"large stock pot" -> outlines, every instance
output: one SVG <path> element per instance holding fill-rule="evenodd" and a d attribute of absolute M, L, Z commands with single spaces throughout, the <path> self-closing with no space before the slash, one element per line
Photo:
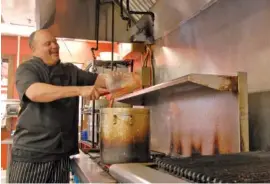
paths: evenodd
<path fill-rule="evenodd" d="M 149 113 L 149 109 L 143 108 L 102 108 L 101 111 L 101 121 L 100 132 L 101 136 L 100 145 L 101 157 L 101 161 L 106 164 L 110 164 L 132 162 L 145 162 L 149 161 L 150 153 L 150 132 Z"/>

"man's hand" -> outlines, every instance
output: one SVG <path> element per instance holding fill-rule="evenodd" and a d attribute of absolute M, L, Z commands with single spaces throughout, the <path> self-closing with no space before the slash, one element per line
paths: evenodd
<path fill-rule="evenodd" d="M 100 96 L 108 94 L 108 91 L 106 89 L 102 88 L 98 88 L 94 86 L 82 86 L 84 87 L 80 87 L 80 96 L 81 96 L 88 99 L 89 100 L 94 100 L 99 99 Z"/>

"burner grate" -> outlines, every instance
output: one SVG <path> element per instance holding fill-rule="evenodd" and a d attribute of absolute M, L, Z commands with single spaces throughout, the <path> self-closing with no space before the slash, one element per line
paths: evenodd
<path fill-rule="evenodd" d="M 253 152 L 251 153 L 245 153 L 225 155 L 209 156 L 204 156 L 193 158 L 174 158 L 170 157 L 158 158 L 157 157 L 156 162 L 159 168 L 164 170 L 175 176 L 179 177 L 183 177 L 191 181 L 198 182 L 228 182 L 232 183 L 237 182 L 270 182 L 270 153 L 264 152 Z"/>

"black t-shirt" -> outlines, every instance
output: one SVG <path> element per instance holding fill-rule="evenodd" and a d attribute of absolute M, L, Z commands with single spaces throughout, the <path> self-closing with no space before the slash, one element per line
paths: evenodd
<path fill-rule="evenodd" d="M 59 62 L 58 64 L 52 67 L 47 66 L 40 58 L 34 57 L 34 58 L 20 65 L 17 70 L 16 75 L 16 86 L 21 102 L 21 110 L 18 118 L 18 122 L 14 136 L 12 155 L 13 160 L 22 161 L 31 161 L 40 162 L 56 160 L 60 159 L 65 156 L 69 156 L 78 153 L 78 97 L 73 97 L 56 100 L 48 103 L 40 103 L 31 101 L 25 94 L 26 90 L 34 83 L 45 83 L 60 86 L 79 86 L 94 85 L 97 75 L 98 74 L 91 73 L 81 70 L 74 65 L 69 63 L 64 64 Z"/>

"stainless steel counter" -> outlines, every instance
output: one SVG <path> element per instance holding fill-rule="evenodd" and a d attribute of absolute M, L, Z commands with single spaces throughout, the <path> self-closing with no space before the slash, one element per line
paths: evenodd
<path fill-rule="evenodd" d="M 75 174 L 79 179 L 81 183 L 116 183 L 116 180 L 114 179 L 106 172 L 96 163 L 87 155 L 80 151 L 80 154 L 77 155 L 73 157 L 71 161 L 71 165 L 72 169 Z"/>
<path fill-rule="evenodd" d="M 145 184 L 154 183 L 187 183 L 188 181 L 173 176 L 167 173 L 148 167 L 147 165 L 135 163 L 129 163 L 125 164 L 116 164 L 112 165 L 109 169 L 110 174 L 114 177 L 120 182 L 123 183 L 147 183 Z"/>

